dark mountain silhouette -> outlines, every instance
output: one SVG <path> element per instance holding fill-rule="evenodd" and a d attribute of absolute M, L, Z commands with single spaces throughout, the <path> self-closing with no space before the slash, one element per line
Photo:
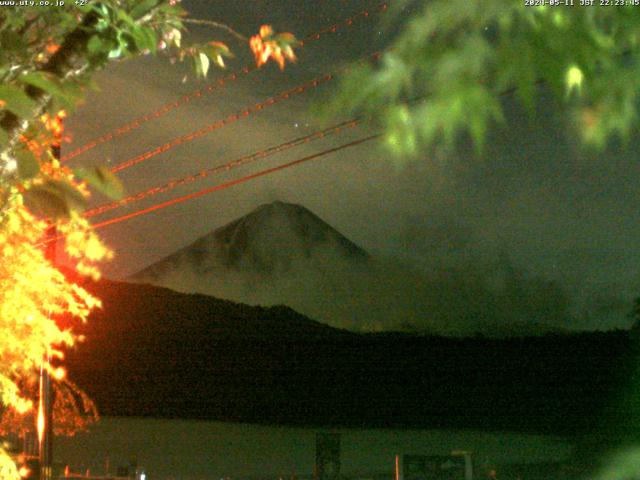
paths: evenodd
<path fill-rule="evenodd" d="M 310 211 L 302 206 L 278 201 L 262 205 L 246 215 L 200 238 L 191 244 L 146 268 L 133 276 L 133 280 L 148 281 L 160 280 L 170 271 L 189 269 L 196 273 L 203 275 L 213 272 L 222 267 L 257 273 L 267 274 L 289 270 L 294 259 L 309 259 L 320 250 L 332 256 L 345 260 L 360 261 L 368 258 L 368 254 Z"/>
<path fill-rule="evenodd" d="M 524 275 L 513 268 L 488 274 L 479 270 L 422 272 L 393 260 L 373 257 L 304 207 L 282 202 L 274 202 L 259 207 L 248 214 L 210 233 L 134 275 L 131 280 L 161 286 L 185 293 L 200 293 L 252 305 L 287 305 L 308 316 L 331 325 L 358 331 L 396 330 L 453 335 L 462 335 L 480 331 L 489 336 L 537 334 L 560 330 L 549 325 L 567 325 L 568 305 L 557 285 Z"/>
<path fill-rule="evenodd" d="M 87 340 L 68 352 L 66 361 L 71 379 L 88 391 L 104 415 L 191 418 L 281 424 L 387 427 L 472 428 L 563 434 L 587 432 L 603 424 L 629 422 L 615 407 L 633 370 L 632 344 L 626 331 L 504 339 L 427 337 L 403 333 L 357 334 L 328 327 L 303 316 L 286 307 L 252 307 L 200 295 L 178 293 L 161 287 L 106 281 L 86 284 L 104 301 L 104 309 L 93 314 L 81 330 Z"/>

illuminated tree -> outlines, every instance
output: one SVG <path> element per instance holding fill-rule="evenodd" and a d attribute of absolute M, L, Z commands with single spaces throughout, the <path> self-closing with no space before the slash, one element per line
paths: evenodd
<path fill-rule="evenodd" d="M 183 24 L 190 21 L 176 0 L 106 0 L 88 2 L 84 7 L 71 2 L 61 8 L 1 9 L 0 14 L 0 405 L 0 431 L 24 429 L 28 411 L 33 412 L 34 375 L 43 364 L 43 358 L 62 359 L 64 349 L 78 340 L 72 331 L 73 321 L 84 321 L 92 309 L 100 306 L 101 302 L 55 268 L 45 251 L 57 242 L 74 262 L 79 274 L 99 277 L 96 262 L 110 258 L 112 254 L 101 242 L 82 215 L 91 187 L 113 197 L 121 195 L 121 186 L 106 168 L 72 169 L 60 164 L 52 153 L 65 140 L 62 125 L 65 110 L 72 110 L 82 97 L 93 73 L 111 61 L 148 53 L 163 52 L 180 60 L 193 62 L 197 76 L 206 77 L 211 61 L 222 68 L 231 51 L 224 43 L 214 41 L 203 44 L 185 45 L 182 38 Z M 58 382 L 57 413 L 63 417 L 58 426 L 70 432 L 84 423 L 77 413 L 95 417 L 95 409 L 88 398 L 64 377 L 64 371 L 44 361 L 44 366 Z M 259 34 L 245 41 L 255 54 L 258 66 L 272 58 L 283 68 L 285 59 L 296 60 L 292 49 L 297 43 L 292 34 L 274 34 L 270 27 L 263 25 Z M 17 473 L 8 455 L 0 447 L 0 479 L 15 478 Z M 208 22 L 234 33 L 237 38 L 246 39 L 224 25 Z"/>
<path fill-rule="evenodd" d="M 363 114 L 384 129 L 386 145 L 400 156 L 414 156 L 422 150 L 436 145 L 453 146 L 464 135 L 469 135 L 476 146 L 481 149 L 490 125 L 503 123 L 503 94 L 512 93 L 533 115 L 541 90 L 541 85 L 564 105 L 575 134 L 586 144 L 602 148 L 612 136 L 627 140 L 637 131 L 638 97 L 640 90 L 640 8 L 630 5 L 617 7 L 581 6 L 578 0 L 571 6 L 546 2 L 547 6 L 528 6 L 521 0 L 402 0 L 394 5 L 396 22 L 400 31 L 377 65 L 357 66 L 343 81 L 341 90 L 327 110 L 331 113 Z"/>

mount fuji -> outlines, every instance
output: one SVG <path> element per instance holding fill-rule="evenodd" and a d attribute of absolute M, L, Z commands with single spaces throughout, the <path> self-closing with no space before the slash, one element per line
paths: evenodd
<path fill-rule="evenodd" d="M 500 288 L 492 287 L 488 278 L 474 272 L 458 271 L 422 272 L 396 261 L 374 257 L 303 206 L 278 201 L 260 206 L 246 215 L 203 236 L 192 243 L 147 267 L 128 279 L 137 283 L 147 283 L 185 293 L 198 293 L 252 305 L 286 305 L 307 316 L 335 327 L 359 331 L 399 330 L 431 334 L 509 336 L 532 335 L 559 330 L 548 326 L 563 324 L 564 307 L 561 296 L 554 296 L 553 286 L 507 270 Z M 550 299 L 543 305 L 536 304 L 531 298 Z"/>
<path fill-rule="evenodd" d="M 277 201 L 258 207 L 246 215 L 205 235 L 183 248 L 156 262 L 130 277 L 131 281 L 165 287 L 184 293 L 201 293 L 253 305 L 287 305 L 302 313 L 340 327 L 362 329 L 363 321 L 355 311 L 363 307 L 353 294 L 355 284 L 363 284 L 363 276 L 370 276 L 374 261 L 369 253 L 348 239 L 326 222 L 304 207 L 299 205 Z M 331 320 L 340 317 L 340 322 Z"/>
<path fill-rule="evenodd" d="M 220 269 L 240 271 L 255 274 L 270 275 L 289 272 L 296 261 L 310 262 L 321 253 L 333 260 L 342 260 L 356 264 L 365 261 L 369 258 L 369 254 L 353 243 L 324 221 L 302 206 L 278 201 L 262 205 L 250 213 L 200 238 L 191 244 L 137 273 L 133 278 L 139 280 L 162 282 L 165 277 L 175 270 L 181 271 L 187 268 L 200 275 L 209 275 Z"/>

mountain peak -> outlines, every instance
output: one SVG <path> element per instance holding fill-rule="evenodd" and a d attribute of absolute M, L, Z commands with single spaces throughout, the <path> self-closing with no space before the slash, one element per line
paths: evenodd
<path fill-rule="evenodd" d="M 329 248 L 338 255 L 346 258 L 353 257 L 367 257 L 366 253 L 313 213 L 301 205 L 278 201 L 268 204 L 263 204 L 247 215 L 213 232 L 216 241 L 224 250 L 225 263 L 229 266 L 241 266 L 260 271 L 287 268 L 294 259 L 309 258 L 321 249 Z"/>
<path fill-rule="evenodd" d="M 369 257 L 368 253 L 349 240 L 332 227 L 309 210 L 301 205 L 278 201 L 259 206 L 249 213 L 205 235 L 186 247 L 147 268 L 134 276 L 135 279 L 152 281 L 161 277 L 167 272 L 187 266 L 196 273 L 208 273 L 220 268 L 265 274 L 287 271 L 293 262 L 310 260 L 314 257 L 327 255 L 345 260 L 361 261 Z"/>

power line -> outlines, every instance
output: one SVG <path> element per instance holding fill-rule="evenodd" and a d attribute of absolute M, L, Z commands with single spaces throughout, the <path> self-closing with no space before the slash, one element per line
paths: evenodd
<path fill-rule="evenodd" d="M 254 66 L 246 66 L 220 79 L 214 84 L 210 84 L 203 88 L 186 95 L 173 102 L 167 103 L 154 111 L 143 115 L 126 124 L 99 137 L 82 146 L 75 149 L 60 159 L 63 162 L 70 160 L 96 147 L 121 135 L 131 132 L 146 123 L 162 116 L 190 102 L 195 99 L 224 87 L 227 82 L 235 80 L 241 76 L 246 75 L 259 69 Z M 355 23 L 360 17 L 368 19 L 371 15 L 371 10 L 365 9 L 339 22 L 307 36 L 301 42 L 301 47 L 311 41 L 319 40 L 324 35 L 330 33 L 334 33 L 344 26 L 349 27 Z M 381 12 L 386 12 L 388 9 L 388 2 L 383 2 L 372 9 Z"/>
<path fill-rule="evenodd" d="M 180 203 L 243 183 L 282 170 L 304 163 L 347 148 L 358 145 L 377 138 L 383 134 L 378 133 L 319 152 L 284 164 L 257 172 L 231 181 L 220 184 L 189 194 L 156 204 L 146 208 L 94 224 L 90 225 L 90 229 L 98 229 L 112 224 L 117 223 Z M 39 243 L 38 246 L 45 246 L 50 243 L 65 238 L 59 234 L 58 236 L 46 239 Z"/>
<path fill-rule="evenodd" d="M 188 134 L 176 138 L 160 146 L 136 156 L 117 165 L 111 169 L 112 174 L 118 172 L 136 165 L 179 145 L 192 141 L 249 115 L 262 110 L 289 98 L 302 93 L 321 84 L 328 82 L 334 78 L 334 74 L 328 74 L 314 79 L 296 87 L 285 91 L 264 101 L 251 106 Z M 381 52 L 376 52 L 368 57 L 375 59 L 380 58 Z M 339 70 L 346 70 L 350 67 L 344 67 Z"/>
<path fill-rule="evenodd" d="M 294 88 L 285 91 L 264 101 L 251 106 L 188 134 L 176 138 L 152 150 L 143 153 L 121 163 L 112 168 L 110 172 L 115 173 L 138 164 L 179 145 L 192 141 L 249 115 L 301 93 L 333 79 L 333 74 L 328 74 L 321 77 L 318 77 Z"/>
<path fill-rule="evenodd" d="M 375 134 L 320 152 L 274 167 L 267 169 L 224 183 L 220 184 L 164 202 L 118 217 L 94 224 L 91 227 L 95 229 L 101 228 L 112 224 L 117 223 L 158 210 L 192 199 L 237 185 L 282 170 L 304 163 L 338 151 L 347 148 L 361 144 L 381 136 L 381 134 Z"/>
<path fill-rule="evenodd" d="M 348 128 L 354 128 L 359 124 L 359 120 L 352 119 L 314 133 L 255 152 L 218 166 L 203 170 L 197 173 L 178 179 L 172 180 L 161 186 L 154 187 L 137 193 L 117 201 L 105 204 L 89 210 L 84 213 L 85 218 L 89 218 L 143 199 L 149 196 L 156 195 L 210 176 L 219 173 L 244 165 L 253 161 L 265 158 L 287 150 L 294 147 L 336 134 Z"/>

